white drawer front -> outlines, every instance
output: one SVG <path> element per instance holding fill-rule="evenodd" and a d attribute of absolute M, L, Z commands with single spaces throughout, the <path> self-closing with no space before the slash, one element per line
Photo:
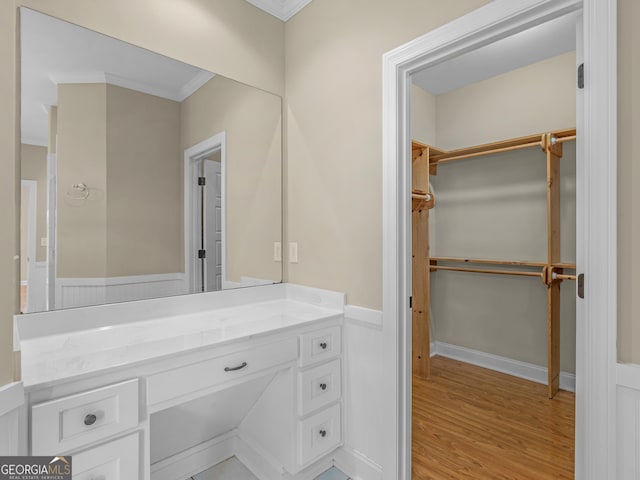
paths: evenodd
<path fill-rule="evenodd" d="M 72 456 L 73 480 L 134 480 L 139 478 L 139 434 L 133 434 Z"/>
<path fill-rule="evenodd" d="M 339 399 L 341 395 L 341 379 L 340 360 L 335 360 L 330 363 L 318 366 L 304 372 L 300 372 L 298 382 L 299 387 L 298 406 L 298 412 L 301 417 Z"/>
<path fill-rule="evenodd" d="M 293 337 L 275 343 L 259 346 L 249 350 L 245 350 L 153 375 L 148 378 L 148 397 L 149 405 L 154 405 L 237 379 L 252 373 L 295 360 L 298 355 L 298 345 L 297 338 Z"/>
<path fill-rule="evenodd" d="M 34 405 L 31 409 L 31 455 L 49 455 L 62 454 L 132 428 L 138 426 L 138 379 L 129 381 Z"/>
<path fill-rule="evenodd" d="M 331 451 L 341 443 L 341 412 L 340 403 L 304 420 L 299 422 L 299 459 L 301 467 L 317 459 L 321 456 Z"/>
<path fill-rule="evenodd" d="M 301 347 L 300 366 L 305 366 L 320 362 L 338 356 L 341 352 L 341 328 L 339 326 L 321 330 L 315 331 L 301 336 Z"/>

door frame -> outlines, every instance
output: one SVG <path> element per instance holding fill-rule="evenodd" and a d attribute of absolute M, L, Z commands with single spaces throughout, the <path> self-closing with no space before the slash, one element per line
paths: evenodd
<path fill-rule="evenodd" d="M 21 188 L 26 188 L 28 192 L 29 202 L 27 217 L 27 272 L 28 276 L 27 285 L 27 296 L 25 304 L 25 313 L 30 313 L 33 308 L 33 289 L 29 287 L 34 283 L 36 274 L 37 222 L 37 181 L 33 180 L 27 180 L 21 179 Z M 20 284 L 22 287 L 22 280 Z"/>
<path fill-rule="evenodd" d="M 185 273 L 185 283 L 186 293 L 195 293 L 197 265 L 196 253 L 199 249 L 195 228 L 198 222 L 197 213 L 197 203 L 199 199 L 199 188 L 197 184 L 198 171 L 197 164 L 202 158 L 220 150 L 221 160 L 221 217 L 222 284 L 223 290 L 226 280 L 226 266 L 227 260 L 226 247 L 226 234 L 227 230 L 226 217 L 226 169 L 227 165 L 226 150 L 226 132 L 223 131 L 185 150 L 184 155 L 184 241 L 185 255 L 184 259 Z"/>
<path fill-rule="evenodd" d="M 572 11 L 583 10 L 585 80 L 583 118 L 577 123 L 579 148 L 583 153 L 583 168 L 577 172 L 577 204 L 582 206 L 577 215 L 577 272 L 585 274 L 585 298 L 576 302 L 576 443 L 575 470 L 577 479 L 616 478 L 616 408 L 615 385 L 617 314 L 617 0 L 495 0 L 476 10 L 385 54 L 383 60 L 383 323 L 385 366 L 382 376 L 392 383 L 385 391 L 385 415 L 383 436 L 391 446 L 385 449 L 383 475 L 384 480 L 411 480 L 411 311 L 408 304 L 411 291 L 411 209 L 410 88 L 412 74 L 430 65 L 461 54 Z"/>

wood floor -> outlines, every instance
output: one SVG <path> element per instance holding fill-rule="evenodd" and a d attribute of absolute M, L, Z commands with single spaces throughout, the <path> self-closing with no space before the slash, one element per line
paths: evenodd
<path fill-rule="evenodd" d="M 413 417 L 412 480 L 469 479 L 518 479 L 553 480 L 574 478 L 574 394 L 562 391 L 552 400 L 548 400 L 546 386 L 441 357 L 433 357 L 430 380 L 413 379 Z"/>

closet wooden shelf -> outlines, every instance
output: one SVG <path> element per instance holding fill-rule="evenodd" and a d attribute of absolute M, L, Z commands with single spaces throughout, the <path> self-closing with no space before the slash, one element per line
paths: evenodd
<path fill-rule="evenodd" d="M 455 257 L 430 257 L 430 261 L 433 265 L 433 262 L 460 263 L 466 263 L 490 265 L 520 266 L 531 267 L 543 267 L 547 265 L 546 262 L 511 261 L 507 260 L 479 259 L 475 259 Z"/>
<path fill-rule="evenodd" d="M 538 277 L 547 289 L 548 363 L 548 395 L 551 399 L 559 390 L 560 358 L 560 283 L 566 280 L 576 280 L 576 275 L 564 273 L 566 269 L 575 271 L 577 265 L 561 262 L 560 241 L 560 161 L 563 155 L 563 144 L 576 139 L 576 129 L 565 129 L 505 140 L 492 143 L 448 151 L 418 142 L 412 142 L 412 235 L 413 242 L 412 279 L 413 288 L 412 295 L 412 356 L 413 374 L 426 378 L 429 374 L 430 341 L 429 330 L 429 307 L 430 273 L 438 270 L 531 277 Z M 433 205 L 427 206 L 427 197 L 432 203 L 435 199 L 429 191 L 429 175 L 436 175 L 438 165 L 459 160 L 521 150 L 540 147 L 546 161 L 547 209 L 547 262 L 517 261 L 447 257 L 429 257 L 429 210 Z"/>
<path fill-rule="evenodd" d="M 575 140 L 576 136 L 576 129 L 567 129 L 549 132 L 542 134 L 538 134 L 470 147 L 446 151 L 428 146 L 431 151 L 429 157 L 430 164 L 439 164 L 459 160 L 524 149 L 539 147 L 544 150 L 546 147 L 545 139 L 549 134 L 553 144 L 561 144 L 565 142 Z M 416 152 L 416 147 L 424 145 L 414 141 L 413 151 Z"/>

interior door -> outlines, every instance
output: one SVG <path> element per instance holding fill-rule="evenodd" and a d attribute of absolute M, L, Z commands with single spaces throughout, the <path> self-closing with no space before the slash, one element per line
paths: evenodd
<path fill-rule="evenodd" d="M 205 180 L 204 224 L 203 227 L 205 242 L 206 257 L 203 259 L 206 264 L 205 270 L 206 276 L 206 291 L 222 290 L 222 264 L 223 260 L 222 243 L 222 208 L 221 183 L 222 179 L 220 155 L 219 152 L 217 155 L 203 160 L 203 168 Z"/>

